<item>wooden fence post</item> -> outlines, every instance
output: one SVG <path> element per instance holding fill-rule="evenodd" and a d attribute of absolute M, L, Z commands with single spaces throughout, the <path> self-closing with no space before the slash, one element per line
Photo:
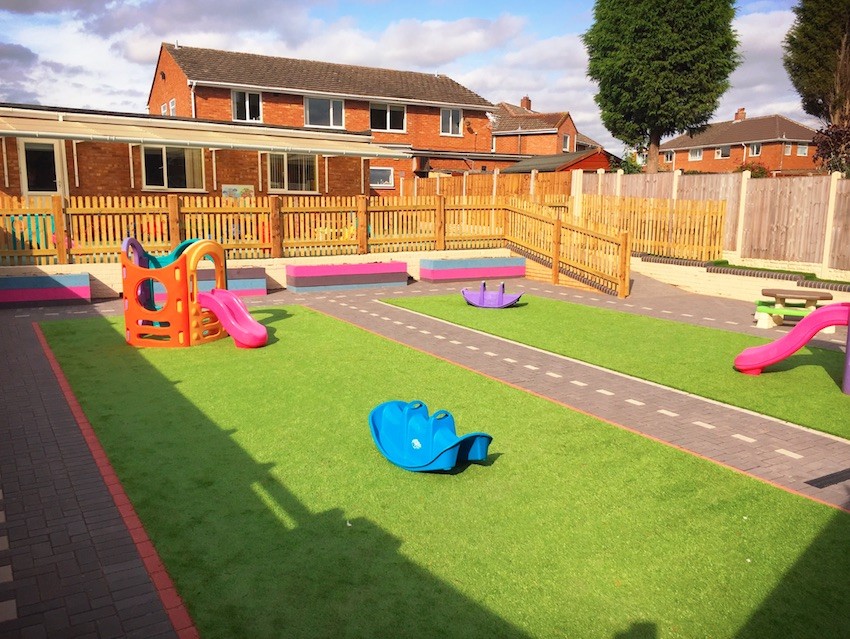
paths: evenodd
<path fill-rule="evenodd" d="M 167 195 L 168 211 L 168 225 L 171 250 L 175 249 L 181 243 L 180 218 L 180 206 L 178 196 L 174 194 Z"/>
<path fill-rule="evenodd" d="M 70 239 L 67 233 L 66 225 L 65 212 L 63 197 L 59 195 L 52 195 L 52 213 L 54 221 L 54 241 L 57 251 L 57 260 L 59 264 L 69 264 L 69 259 L 68 249 L 70 245 Z"/>
<path fill-rule="evenodd" d="M 498 179 L 500 172 L 500 168 L 496 167 L 493 172 L 492 185 L 492 195 L 491 193 L 492 200 L 494 203 L 497 196 L 498 190 Z"/>
<path fill-rule="evenodd" d="M 535 197 L 536 189 L 536 181 L 538 170 L 532 169 L 530 173 L 529 190 L 529 196 L 532 202 L 536 202 L 537 201 Z"/>
<path fill-rule="evenodd" d="M 826 221 L 824 231 L 824 238 L 822 260 L 820 277 L 826 277 L 828 271 L 830 267 L 830 262 L 834 229 L 836 203 L 838 183 L 842 175 L 840 172 L 832 172 L 830 176 L 829 193 L 828 197 Z"/>
<path fill-rule="evenodd" d="M 615 190 L 614 195 L 618 197 L 621 196 L 622 186 L 622 177 L 624 174 L 624 169 L 618 169 L 616 173 Z"/>
<path fill-rule="evenodd" d="M 436 200 L 434 225 L 435 235 L 435 250 L 445 250 L 446 246 L 445 201 L 445 196 L 441 195 L 437 195 Z"/>
<path fill-rule="evenodd" d="M 562 229 L 562 223 L 560 219 L 555 219 L 553 227 L 552 248 L 552 284 L 555 285 L 559 284 L 560 274 L 561 231 Z"/>
<path fill-rule="evenodd" d="M 603 180 L 606 173 L 605 169 L 599 168 L 597 171 L 597 195 L 601 196 L 603 193 Z"/>
<path fill-rule="evenodd" d="M 283 256 L 283 245 L 282 226 L 280 206 L 280 196 L 274 195 L 269 197 L 270 207 L 269 211 L 270 219 L 271 258 L 279 258 Z"/>
<path fill-rule="evenodd" d="M 358 254 L 364 254 L 368 253 L 368 197 L 364 195 L 359 195 L 357 203 L 357 228 L 358 250 Z"/>
<path fill-rule="evenodd" d="M 629 233 L 624 231 L 620 233 L 619 277 L 617 294 L 619 299 L 625 298 L 629 295 L 630 273 L 630 256 L 631 250 Z"/>
<path fill-rule="evenodd" d="M 571 171 L 571 195 L 570 206 L 574 223 L 580 219 L 582 215 L 583 176 L 583 170 L 579 169 Z"/>

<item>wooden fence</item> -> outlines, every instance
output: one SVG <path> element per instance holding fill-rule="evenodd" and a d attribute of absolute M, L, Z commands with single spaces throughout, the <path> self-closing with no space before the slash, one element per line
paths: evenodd
<path fill-rule="evenodd" d="M 569 196 L 572 188 L 572 173 L 565 172 L 540 173 L 536 171 L 526 174 L 511 173 L 505 174 L 496 171 L 491 174 L 478 174 L 468 173 L 456 176 L 439 176 L 427 178 L 415 177 L 411 179 L 401 179 L 400 192 L 402 196 L 414 196 L 443 195 L 448 197 L 471 196 L 475 197 L 522 196 L 533 199 L 549 196 Z"/>

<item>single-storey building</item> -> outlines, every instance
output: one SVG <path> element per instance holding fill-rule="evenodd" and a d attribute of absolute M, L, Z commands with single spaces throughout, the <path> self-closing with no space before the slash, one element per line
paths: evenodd
<path fill-rule="evenodd" d="M 0 103 L 0 157 L 2 161 L 0 193 L 9 196 L 41 196 L 58 194 L 64 196 L 130 196 L 171 193 L 206 195 L 353 195 L 369 193 L 369 161 L 376 158 L 397 160 L 411 157 L 407 152 L 374 144 L 370 134 L 203 120 L 124 113 Z"/>
<path fill-rule="evenodd" d="M 612 160 L 617 161 L 616 157 L 600 148 L 591 148 L 586 150 L 568 153 L 561 153 L 543 156 L 536 156 L 522 160 L 511 166 L 502 170 L 501 173 L 530 173 L 535 170 L 539 172 L 556 172 L 576 170 L 596 171 L 601 168 L 607 170 L 611 168 Z"/>

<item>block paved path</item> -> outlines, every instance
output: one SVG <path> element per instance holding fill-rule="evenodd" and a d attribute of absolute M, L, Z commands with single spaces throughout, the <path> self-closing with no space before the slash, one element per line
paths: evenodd
<path fill-rule="evenodd" d="M 82 306 L 0 310 L 0 437 L 0 637 L 190 637 L 195 631 L 187 616 L 178 617 L 160 589 L 161 573 L 151 573 L 151 556 L 133 541 L 139 534 L 122 515 L 127 505 L 117 506 L 113 484 L 107 485 L 37 337 L 32 323 L 45 319 L 120 314 L 119 301 Z M 406 287 L 302 294 L 283 291 L 249 301 L 250 307 L 301 304 L 526 390 L 840 508 L 850 509 L 850 442 L 703 399 L 383 304 L 382 297 L 456 293 L 464 283 L 436 284 L 418 283 Z M 772 337 L 789 328 L 762 331 L 752 327 L 753 304 L 690 294 L 635 273 L 632 295 L 623 301 L 600 294 L 524 280 L 509 280 L 507 289 L 577 303 Z M 814 345 L 840 349 L 847 340 L 843 327 L 833 335 L 819 335 Z"/>

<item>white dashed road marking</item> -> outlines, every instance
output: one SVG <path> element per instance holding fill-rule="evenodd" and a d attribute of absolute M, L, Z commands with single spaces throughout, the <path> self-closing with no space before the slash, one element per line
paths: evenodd
<path fill-rule="evenodd" d="M 785 449 L 776 449 L 775 453 L 776 452 L 785 456 L 789 457 L 793 459 L 800 459 L 804 456 Z"/>
<path fill-rule="evenodd" d="M 716 427 L 712 424 L 700 421 L 693 421 L 692 424 L 708 429 L 715 429 Z"/>
<path fill-rule="evenodd" d="M 747 443 L 754 443 L 756 440 L 753 438 L 740 434 L 733 434 L 732 437 L 738 439 Z"/>

